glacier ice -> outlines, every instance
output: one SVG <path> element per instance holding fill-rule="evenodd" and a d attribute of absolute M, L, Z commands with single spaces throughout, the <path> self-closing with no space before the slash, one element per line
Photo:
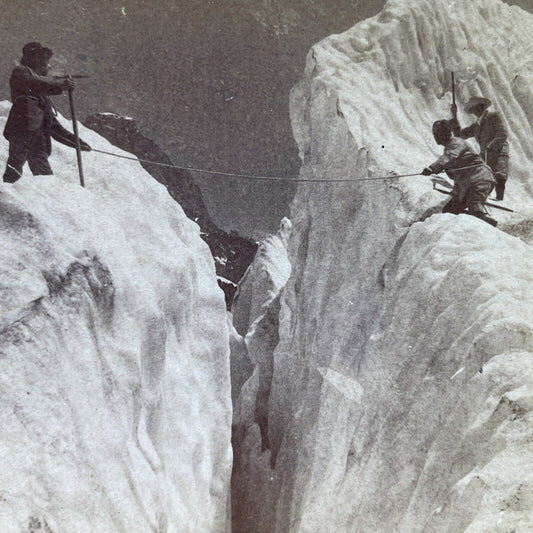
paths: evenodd
<path fill-rule="evenodd" d="M 456 72 L 459 109 L 473 93 L 488 96 L 505 117 L 511 133 L 511 169 L 506 200 L 517 213 L 492 212 L 500 222 L 498 230 L 468 215 L 433 214 L 445 200 L 424 177 L 330 184 L 301 182 L 291 206 L 292 235 L 287 246 L 292 273 L 281 293 L 279 310 L 263 337 L 278 340 L 273 351 L 265 422 L 252 418 L 259 404 L 252 404 L 243 415 L 235 459 L 241 482 L 233 491 L 236 531 L 277 532 L 486 532 L 530 531 L 533 527 L 533 475 L 531 471 L 533 427 L 533 293 L 531 233 L 532 208 L 531 87 L 532 64 L 530 58 L 533 16 L 496 0 L 390 0 L 380 14 L 312 47 L 304 76 L 291 95 L 291 118 L 302 161 L 301 178 L 361 178 L 418 172 L 440 153 L 431 136 L 432 121 L 449 116 L 451 71 Z M 472 120 L 460 113 L 462 124 Z"/>
<path fill-rule="evenodd" d="M 273 353 L 279 341 L 278 324 L 281 294 L 290 275 L 291 269 L 287 249 L 292 229 L 291 220 L 284 218 L 277 233 L 270 236 L 262 242 L 252 263 L 238 285 L 231 312 L 231 361 L 232 395 L 234 408 L 232 440 L 235 458 L 232 479 L 232 522 L 233 532 L 249 529 L 250 508 L 246 504 L 248 494 L 263 494 L 254 483 L 254 476 L 250 476 L 250 468 L 262 473 L 257 477 L 270 484 L 268 473 L 270 468 L 268 417 L 270 392 L 273 373 Z M 267 527 L 269 506 L 263 499 L 259 505 L 263 512 L 257 521 Z"/>
<path fill-rule="evenodd" d="M 0 403 L 2 407 L 0 445 L 0 531 L 7 532 L 38 530 L 58 532 L 223 532 L 227 530 L 227 505 L 232 461 L 229 344 L 224 297 L 216 282 L 214 262 L 196 224 L 188 219 L 179 205 L 136 162 L 108 158 L 95 152 L 84 154 L 86 189 L 79 187 L 75 151 L 55 144 L 51 162 L 56 176 L 25 176 L 15 184 L 0 184 L 0 227 L 2 247 L 0 254 Z M 93 132 L 82 127 L 81 136 L 95 148 L 122 153 Z M 9 103 L 0 104 L 0 129 L 5 124 Z M 0 159 L 6 160 L 7 142 L 0 142 Z"/>

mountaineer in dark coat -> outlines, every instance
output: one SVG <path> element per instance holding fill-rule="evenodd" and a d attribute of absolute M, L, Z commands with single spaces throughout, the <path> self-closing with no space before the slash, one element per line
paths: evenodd
<path fill-rule="evenodd" d="M 444 146 L 444 154 L 428 167 L 421 171 L 423 175 L 435 174 L 445 171 L 454 182 L 452 193 L 452 199 L 443 207 L 443 212 L 458 214 L 467 209 L 468 214 L 475 216 L 496 227 L 497 221 L 486 214 L 484 205 L 495 184 L 494 176 L 489 166 L 468 145 L 463 139 L 453 136 L 452 131 L 453 121 L 440 120 L 433 124 L 433 134 L 437 144 Z"/>
<path fill-rule="evenodd" d="M 480 155 L 493 171 L 496 182 L 496 200 L 503 200 L 506 180 L 508 175 L 509 147 L 507 140 L 508 133 L 503 120 L 500 114 L 496 112 L 489 112 L 488 109 L 492 103 L 489 99 L 480 97 L 472 97 L 467 103 L 465 107 L 465 111 L 478 117 L 477 121 L 462 130 L 458 122 L 453 123 L 454 133 L 461 138 L 475 137 L 480 147 Z"/>
<path fill-rule="evenodd" d="M 47 77 L 49 60 L 52 56 L 52 51 L 39 43 L 33 42 L 24 46 L 21 62 L 12 72 L 10 80 L 11 97 L 13 104 L 4 131 L 4 136 L 9 142 L 9 157 L 3 178 L 4 182 L 14 183 L 21 177 L 24 164 L 28 162 L 30 169 L 34 175 L 49 175 L 53 173 L 48 161 L 51 150 L 51 137 L 68 146 L 75 147 L 75 136 L 63 127 L 55 117 L 55 112 L 49 97 L 51 95 L 61 94 L 64 89 L 73 88 L 73 82 L 69 80 L 56 80 Z M 90 146 L 80 140 L 81 150 L 90 151 Z"/>

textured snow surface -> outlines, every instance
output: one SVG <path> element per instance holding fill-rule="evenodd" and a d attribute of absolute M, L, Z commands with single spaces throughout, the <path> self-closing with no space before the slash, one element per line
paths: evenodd
<path fill-rule="evenodd" d="M 533 483 L 531 471 L 522 467 L 531 461 L 533 390 L 533 277 L 528 266 L 533 259 L 533 250 L 521 241 L 472 218 L 443 215 L 413 225 L 400 247 L 386 259 L 372 286 L 359 287 L 356 294 L 345 298 L 355 286 L 339 274 L 329 281 L 339 285 L 332 295 L 311 296 L 311 286 L 325 283 L 310 270 L 302 269 L 308 285 L 303 300 L 314 311 L 304 315 L 293 313 L 281 320 L 286 327 L 297 322 L 295 334 L 283 333 L 275 358 L 271 428 L 289 427 L 289 431 L 272 432 L 273 453 L 279 453 L 275 470 L 283 477 L 282 492 L 293 484 L 291 509 L 301 521 L 296 531 L 321 531 L 327 523 L 332 531 L 504 531 L 532 527 Z M 287 305 L 301 301 L 289 286 Z M 361 259 L 361 249 L 351 257 Z M 337 312 L 331 306 L 338 301 Z"/>
<path fill-rule="evenodd" d="M 235 457 L 249 490 L 239 492 L 242 515 L 236 531 L 277 532 L 493 532 L 504 533 L 533 531 L 533 323 L 532 225 L 531 136 L 532 85 L 531 40 L 533 16 L 497 1 L 392 0 L 380 15 L 312 47 L 304 78 L 292 92 L 291 117 L 302 160 L 302 178 L 362 178 L 419 171 L 441 153 L 430 134 L 433 120 L 450 117 L 450 70 L 456 71 L 459 109 L 473 93 L 488 96 L 503 113 L 510 130 L 511 168 L 505 203 L 518 211 L 514 215 L 492 210 L 499 223 L 498 230 L 471 216 L 439 214 L 445 197 L 431 190 L 429 179 L 420 177 L 342 184 L 300 184 L 291 208 L 292 236 L 288 246 L 292 272 L 280 299 L 278 345 L 274 351 L 265 438 L 260 424 L 248 424 Z M 465 126 L 472 120 L 460 112 L 460 119 Z"/>
<path fill-rule="evenodd" d="M 136 163 L 92 153 L 83 154 L 87 188 L 79 187 L 75 151 L 55 143 L 51 163 L 56 176 L 24 177 L 15 184 L 0 184 L 0 350 L 0 399 L 1 411 L 0 456 L 0 531 L 5 532 L 40 530 L 58 532 L 136 532 L 157 531 L 205 533 L 226 530 L 226 509 L 231 468 L 231 407 L 229 373 L 229 341 L 223 292 L 217 286 L 213 260 L 206 245 L 200 238 L 198 225 L 189 220 L 164 189 Z M 121 153 L 96 134 L 81 127 L 81 136 L 96 148 Z M 3 102 L 0 106 L 0 126 L 2 130 L 10 104 Z M 0 159 L 5 162 L 8 144 L 0 141 Z"/>

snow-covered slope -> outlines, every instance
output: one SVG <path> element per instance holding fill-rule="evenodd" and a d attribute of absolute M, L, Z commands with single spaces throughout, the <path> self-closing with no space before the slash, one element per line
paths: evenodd
<path fill-rule="evenodd" d="M 277 532 L 504 532 L 533 531 L 533 474 L 530 468 L 533 431 L 533 288 L 531 236 L 532 217 L 531 85 L 527 83 L 533 72 L 530 50 L 533 16 L 495 0 L 454 1 L 450 0 L 391 0 L 381 14 L 319 44 L 310 52 L 304 79 L 292 93 L 291 111 L 295 136 L 299 144 L 303 178 L 369 178 L 385 174 L 418 172 L 441 153 L 431 136 L 432 121 L 449 116 L 451 69 L 457 74 L 459 108 L 473 93 L 488 96 L 503 113 L 511 133 L 511 173 L 505 203 L 516 209 L 515 215 L 494 211 L 500 230 L 467 215 L 430 214 L 446 200 L 424 177 L 359 182 L 347 184 L 301 183 L 290 210 L 294 233 L 288 246 L 292 272 L 282 296 L 269 396 L 267 449 L 257 426 L 250 425 L 236 460 L 247 477 L 248 491 L 239 495 L 243 519 L 238 531 Z M 468 117 L 460 113 L 462 124 L 470 123 Z"/>
<path fill-rule="evenodd" d="M 79 187 L 74 150 L 55 144 L 51 162 L 56 176 L 32 178 L 29 174 L 15 184 L 0 184 L 0 340 L 1 344 L 0 525 L 1 532 L 37 530 L 60 532 L 135 532 L 158 531 L 202 533 L 226 530 L 226 509 L 232 458 L 230 443 L 231 407 L 229 378 L 228 333 L 223 293 L 217 285 L 213 260 L 196 224 L 186 218 L 180 206 L 136 163 L 92 153 L 84 154 L 86 189 Z M 81 136 L 95 148 L 119 151 L 93 132 L 82 127 Z M 10 105 L 5 101 L 0 108 L 1 130 Z M 0 159 L 5 162 L 8 143 L 0 141 Z"/>

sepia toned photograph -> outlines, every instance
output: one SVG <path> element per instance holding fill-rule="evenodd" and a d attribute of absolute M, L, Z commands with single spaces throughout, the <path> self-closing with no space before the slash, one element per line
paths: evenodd
<path fill-rule="evenodd" d="M 2 52 L 0 59 L 0 191 L 0 533 L 532 533 L 533 524 L 533 0 L 0 0 Z"/>

